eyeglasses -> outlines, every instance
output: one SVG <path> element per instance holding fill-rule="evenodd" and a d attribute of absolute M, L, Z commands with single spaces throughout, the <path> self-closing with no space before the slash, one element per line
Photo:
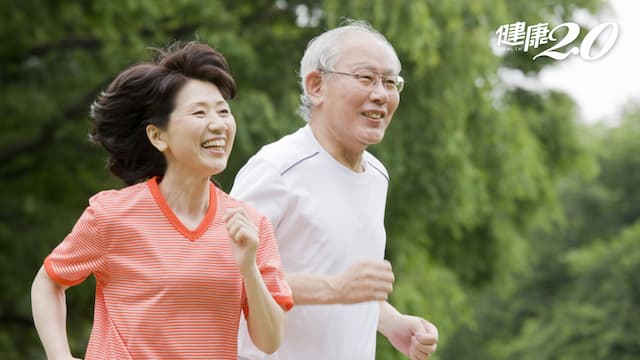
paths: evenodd
<path fill-rule="evenodd" d="M 322 73 L 343 75 L 351 77 L 357 80 L 366 88 L 370 90 L 377 86 L 381 80 L 384 87 L 387 91 L 394 91 L 401 92 L 404 86 L 404 79 L 398 75 L 388 75 L 367 71 L 356 74 L 332 71 L 321 69 L 317 69 Z"/>

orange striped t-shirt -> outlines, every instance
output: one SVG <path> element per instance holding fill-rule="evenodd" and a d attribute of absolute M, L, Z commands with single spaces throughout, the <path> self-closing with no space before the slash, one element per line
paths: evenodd
<path fill-rule="evenodd" d="M 291 291 L 285 280 L 271 225 L 268 219 L 249 207 L 233 199 L 211 184 L 209 209 L 199 227 L 192 231 L 182 225 L 159 191 L 156 178 L 118 190 L 103 191 L 92 197 L 87 208 L 70 233 L 45 260 L 45 268 L 49 276 L 59 284 L 70 286 L 80 283 L 92 273 L 96 279 L 96 297 L 93 326 L 85 358 L 90 359 L 237 359 L 237 329 L 241 310 L 248 312 L 246 297 L 241 276 L 235 263 L 222 215 L 225 208 L 242 206 L 259 231 L 259 245 L 256 260 L 265 283 L 274 299 L 287 311 L 292 305 Z"/>

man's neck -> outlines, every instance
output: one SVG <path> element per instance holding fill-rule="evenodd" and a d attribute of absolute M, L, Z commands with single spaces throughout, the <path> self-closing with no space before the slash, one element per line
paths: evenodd
<path fill-rule="evenodd" d="M 340 134 L 333 134 L 325 127 L 314 124 L 314 122 L 309 122 L 313 135 L 318 143 L 338 162 L 349 169 L 357 173 L 360 173 L 364 171 L 364 167 L 362 163 L 363 156 L 366 146 L 360 146 L 356 148 L 350 148 L 340 141 Z"/>

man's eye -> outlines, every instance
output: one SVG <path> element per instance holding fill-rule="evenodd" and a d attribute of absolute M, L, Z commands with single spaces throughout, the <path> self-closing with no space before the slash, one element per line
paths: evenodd
<path fill-rule="evenodd" d="M 386 86 L 393 86 L 393 87 L 397 86 L 397 84 L 395 80 L 390 78 L 387 78 L 383 80 L 383 82 L 385 85 Z"/>
<path fill-rule="evenodd" d="M 375 79 L 375 75 L 365 74 L 363 75 L 358 75 L 358 79 L 363 83 L 367 84 L 372 83 Z"/>
<path fill-rule="evenodd" d="M 199 111 L 195 111 L 193 114 L 193 115 L 200 116 L 204 116 L 206 114 L 204 110 L 197 110 Z"/>
<path fill-rule="evenodd" d="M 217 111 L 219 112 L 218 113 L 222 114 L 227 115 L 231 113 L 229 109 L 221 109 Z"/>

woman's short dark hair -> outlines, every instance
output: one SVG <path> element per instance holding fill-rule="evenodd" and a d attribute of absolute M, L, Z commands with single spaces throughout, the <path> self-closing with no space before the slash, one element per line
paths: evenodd
<path fill-rule="evenodd" d="M 170 115 L 174 109 L 176 95 L 190 78 L 214 83 L 227 101 L 235 96 L 236 88 L 235 82 L 230 74 L 227 62 L 223 55 L 207 45 L 196 42 L 190 42 L 185 44 L 176 43 L 161 51 L 154 61 L 135 65 L 121 72 L 109 86 L 97 98 L 91 107 L 92 128 L 90 132 L 90 138 L 93 142 L 101 144 L 110 154 L 107 165 L 111 172 L 129 185 L 142 181 L 154 176 L 163 176 L 166 169 L 166 161 L 163 154 L 152 145 L 147 137 L 146 126 L 152 124 L 160 128 L 166 128 Z"/>

